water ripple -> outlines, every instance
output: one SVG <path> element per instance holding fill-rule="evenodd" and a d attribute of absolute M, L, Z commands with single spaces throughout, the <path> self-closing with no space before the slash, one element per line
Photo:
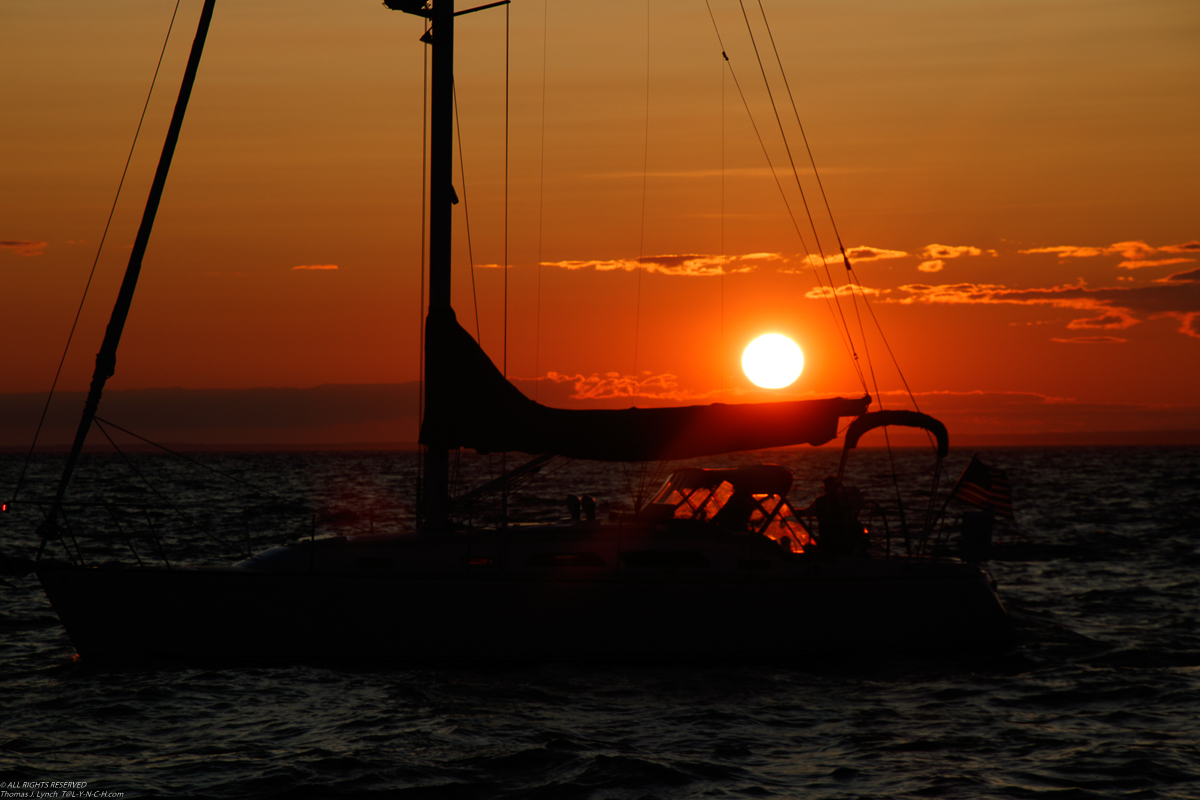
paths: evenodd
<path fill-rule="evenodd" d="M 33 576 L 6 576 L 0 584 L 0 674 L 4 689 L 0 735 L 0 781 L 87 780 L 90 789 L 126 792 L 126 797 L 293 798 L 671 798 L 1192 798 L 1200 795 L 1200 578 L 1200 452 L 1195 448 L 1014 448 L 982 452 L 981 459 L 1010 470 L 1019 524 L 1002 532 L 991 568 L 1021 628 L 1021 643 L 1012 652 L 989 656 L 928 657 L 889 655 L 789 663 L 669 665 L 532 665 L 519 668 L 330 670 L 315 668 L 101 670 L 79 664 Z M 76 498 L 120 497 L 125 511 L 80 510 L 77 524 L 92 524 L 108 538 L 80 545 L 95 560 L 149 558 L 158 551 L 149 524 L 180 561 L 226 561 L 290 535 L 403 528 L 412 523 L 412 457 L 402 453 L 200 454 L 220 469 L 272 487 L 283 501 L 212 483 L 163 457 L 136 456 L 143 471 L 173 487 L 179 511 L 149 508 L 148 493 L 118 460 L 89 455 L 75 488 Z M 567 490 L 596 495 L 603 514 L 631 503 L 623 471 L 573 463 L 512 505 L 530 521 L 564 518 Z M 796 500 L 806 503 L 839 454 L 810 448 L 727 460 L 783 462 L 797 473 Z M 4 516 L 5 556 L 30 556 L 35 549 L 36 509 Z M 886 498 L 893 491 L 885 455 L 865 449 L 851 463 L 860 486 Z M 61 457 L 35 460 L 31 495 L 50 491 Z M 466 483 L 494 475 L 499 461 L 477 458 L 459 465 Z M 900 466 L 924 465 L 924 452 L 899 451 Z M 0 458 L 0 478 L 9 479 L 20 460 Z M 903 487 L 907 502 L 919 503 L 924 484 Z M 962 453 L 949 466 L 953 475 L 970 456 Z"/>

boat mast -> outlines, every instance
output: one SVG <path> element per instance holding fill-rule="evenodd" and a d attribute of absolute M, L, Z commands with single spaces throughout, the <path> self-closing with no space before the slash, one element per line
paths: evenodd
<path fill-rule="evenodd" d="M 445 356 L 438 352 L 438 338 L 429 334 L 429 319 L 451 313 L 452 208 L 457 199 L 453 186 L 453 112 L 454 66 L 454 0 L 384 0 L 385 7 L 430 19 L 431 27 L 421 40 L 433 48 L 431 77 L 430 142 L 429 301 L 425 342 L 425 407 L 429 408 L 437 394 L 437 387 L 431 386 L 429 364 L 441 364 Z M 435 531 L 446 529 L 450 507 L 449 484 L 449 448 L 430 444 L 424 454 L 424 482 L 422 487 L 423 529 Z M 469 13 L 506 4 L 509 0 L 503 0 L 456 13 Z"/>
<path fill-rule="evenodd" d="M 429 317 L 451 312 L 452 206 L 456 200 L 453 185 L 454 0 L 434 0 L 431 11 L 432 72 L 431 77 L 430 170 Z M 429 446 L 425 455 L 423 498 L 425 528 L 436 531 L 445 529 L 450 508 L 449 485 L 449 449 L 442 446 Z M 436 341 L 427 331 L 425 361 L 427 365 L 439 358 L 440 354 L 432 351 Z M 430 383 L 426 381 L 424 389 L 426 394 L 425 403 L 428 409 L 431 395 Z"/>
<path fill-rule="evenodd" d="M 96 414 L 106 380 L 115 373 L 117 349 L 130 308 L 140 271 L 183 121 L 213 13 L 215 0 L 205 0 L 180 90 L 141 222 L 122 283 L 96 361 L 96 365 L 81 419 L 44 529 L 43 548 L 47 537 L 55 537 L 58 516 L 74 469 Z"/>

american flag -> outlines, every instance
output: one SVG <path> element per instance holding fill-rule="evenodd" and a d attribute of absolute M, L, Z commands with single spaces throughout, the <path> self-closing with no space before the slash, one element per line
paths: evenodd
<path fill-rule="evenodd" d="M 974 456 L 953 489 L 951 496 L 974 505 L 991 509 L 998 515 L 1013 519 L 1013 512 L 1010 485 L 1005 470 L 989 467 Z"/>

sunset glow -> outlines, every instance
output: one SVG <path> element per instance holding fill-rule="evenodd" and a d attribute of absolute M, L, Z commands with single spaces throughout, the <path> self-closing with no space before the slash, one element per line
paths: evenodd
<path fill-rule="evenodd" d="M 773 333 L 760 336 L 748 345 L 743 353 L 742 364 L 746 376 L 757 386 L 769 389 L 782 389 L 794 383 L 804 368 L 804 356 L 798 345 L 786 336 Z"/>
<path fill-rule="evenodd" d="M 1019 5 L 836 2 L 764 3 L 786 72 L 824 189 L 806 165 L 793 177 L 787 155 L 806 152 L 790 106 L 773 111 L 740 5 L 669 0 L 636 5 L 526 1 L 462 17 L 456 28 L 456 126 L 451 299 L 459 320 L 522 391 L 546 405 L 607 408 L 776 400 L 871 393 L 893 408 L 915 397 L 962 437 L 1123 430 L 1200 430 L 1193 364 L 1200 363 L 1200 164 L 1195 3 L 1120 0 L 1086 9 L 1065 0 Z M 386 385 L 413 399 L 420 377 L 426 201 L 424 20 L 370 2 L 297 4 L 218 4 L 108 393 L 175 387 L 201 393 Z M 8 4 L 0 27 L 5 123 L 0 129 L 0 336 L 8 344 L 0 392 L 18 404 L 0 417 L 2 443 L 18 447 L 30 440 L 90 273 L 175 4 L 119 0 L 104 5 Z M 184 0 L 57 390 L 85 391 L 147 198 L 200 6 Z M 415 441 L 417 404 L 378 406 L 366 387 L 361 414 L 330 404 L 329 441 Z M 764 331 L 787 331 L 809 355 L 802 382 L 764 391 L 742 377 L 742 349 Z M 316 437 L 308 417 L 252 416 L 229 394 L 229 426 L 139 431 L 179 442 L 227 438 L 244 422 L 248 442 Z M 778 103 L 788 96 L 773 57 L 766 71 Z M 760 49 L 768 39 L 759 16 L 749 15 Z M 76 398 L 62 401 L 63 416 L 79 416 Z"/>

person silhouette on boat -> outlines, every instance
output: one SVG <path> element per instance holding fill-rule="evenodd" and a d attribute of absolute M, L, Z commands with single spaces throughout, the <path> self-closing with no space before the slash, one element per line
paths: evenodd
<path fill-rule="evenodd" d="M 750 494 L 738 488 L 729 498 L 715 515 L 714 520 L 719 526 L 727 530 L 736 531 L 745 531 L 749 528 L 750 520 L 755 504 Z"/>
<path fill-rule="evenodd" d="M 815 516 L 818 522 L 819 552 L 826 555 L 860 555 L 866 551 L 867 539 L 857 519 L 859 512 L 863 506 L 862 494 L 856 487 L 843 485 L 836 477 L 828 476 L 823 480 L 824 492 L 805 508 L 798 510 L 797 514 L 807 514 Z"/>

